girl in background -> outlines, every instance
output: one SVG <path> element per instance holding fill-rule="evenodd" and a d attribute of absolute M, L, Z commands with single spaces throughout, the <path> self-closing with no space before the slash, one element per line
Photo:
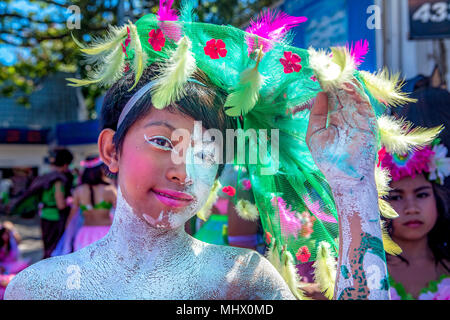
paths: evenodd
<path fill-rule="evenodd" d="M 20 259 L 20 255 L 18 245 L 21 239 L 18 233 L 11 222 L 7 221 L 0 224 L 0 300 L 2 300 L 6 287 L 13 277 L 22 270 L 29 266 L 29 261 Z"/>
<path fill-rule="evenodd" d="M 73 193 L 73 202 L 71 212 L 66 227 L 67 230 L 73 218 L 80 212 L 84 221 L 82 226 L 76 234 L 73 246 L 74 251 L 78 250 L 100 239 L 108 233 L 112 220 L 110 214 L 110 210 L 116 205 L 116 190 L 114 186 L 107 183 L 104 179 L 104 173 L 102 167 L 103 162 L 97 157 L 91 156 L 81 163 L 85 169 L 81 178 L 81 185 L 76 188 Z"/>
<path fill-rule="evenodd" d="M 387 261 L 391 287 L 391 299 L 396 300 L 450 300 L 450 252 L 449 248 L 450 240 L 450 214 L 449 210 L 450 200 L 448 192 L 442 185 L 445 179 L 450 173 L 450 158 L 445 158 L 447 151 L 446 147 L 435 142 L 434 144 L 406 155 L 388 154 L 384 148 L 379 153 L 382 167 L 388 169 L 393 179 L 388 200 L 399 216 L 388 225 L 388 231 L 393 240 L 402 248 L 402 254 L 395 256 L 387 255 Z"/>

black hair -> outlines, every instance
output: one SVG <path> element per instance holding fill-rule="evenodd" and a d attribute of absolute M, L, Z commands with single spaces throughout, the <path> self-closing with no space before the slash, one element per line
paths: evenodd
<path fill-rule="evenodd" d="M 103 164 L 90 168 L 85 168 L 82 174 L 81 179 L 81 184 L 86 184 L 92 186 L 98 185 L 101 184 L 108 184 L 104 179 L 104 171 Z M 91 161 L 99 157 L 95 156 L 89 156 L 84 160 L 89 161 Z"/>
<path fill-rule="evenodd" d="M 9 230 L 6 228 L 1 224 L 0 225 L 0 248 L 2 248 L 5 244 L 3 238 L 3 236 L 5 233 L 8 234 L 8 238 L 7 249 L 8 253 L 11 249 L 11 242 L 10 238 L 11 236 Z"/>
<path fill-rule="evenodd" d="M 70 165 L 73 160 L 73 155 L 68 149 L 59 147 L 53 149 L 49 151 L 49 156 L 47 159 L 48 163 L 58 167 L 61 167 L 65 165 Z"/>
<path fill-rule="evenodd" d="M 230 116 L 226 115 L 223 108 L 226 98 L 226 92 L 219 87 L 213 84 L 201 70 L 197 70 L 192 77 L 195 81 L 190 81 L 186 83 L 184 97 L 172 105 L 168 106 L 163 109 L 172 112 L 181 112 L 201 122 L 206 129 L 219 129 L 225 138 L 226 129 L 235 129 L 235 123 Z M 132 90 L 128 91 L 134 82 L 134 75 L 131 73 L 123 77 L 114 84 L 108 91 L 104 100 L 101 112 L 101 130 L 109 128 L 116 131 L 113 140 L 117 152 L 120 154 L 124 139 L 128 131 L 133 124 L 148 114 L 152 107 L 150 93 L 146 93 L 142 98 L 138 100 L 131 110 L 127 114 L 119 128 L 117 128 L 118 120 L 122 111 L 126 104 L 138 90 L 157 76 L 155 65 L 151 65 L 145 69 L 136 87 Z M 220 164 L 217 177 L 221 174 L 224 164 Z M 108 172 L 108 176 L 115 177 L 114 175 Z"/>
<path fill-rule="evenodd" d="M 438 215 L 434 226 L 427 235 L 428 245 L 432 252 L 435 260 L 437 266 L 440 262 L 446 270 L 450 273 L 449 266 L 446 265 L 445 260 L 450 260 L 450 195 L 448 189 L 431 181 L 434 196 L 436 200 L 436 207 Z M 387 230 L 391 236 L 394 230 L 393 227 L 392 220 L 388 220 Z M 409 261 L 400 254 L 396 256 L 402 261 L 409 265 Z"/>
<path fill-rule="evenodd" d="M 441 132 L 440 137 L 442 139 L 442 143 L 450 150 L 450 110 L 448 107 L 450 103 L 450 92 L 440 88 L 424 87 L 410 94 L 410 98 L 417 99 L 417 102 L 408 104 L 401 108 L 396 109 L 394 112 L 396 116 L 406 118 L 406 120 L 411 121 L 415 126 L 428 127 L 434 127 L 444 125 L 445 129 Z"/>

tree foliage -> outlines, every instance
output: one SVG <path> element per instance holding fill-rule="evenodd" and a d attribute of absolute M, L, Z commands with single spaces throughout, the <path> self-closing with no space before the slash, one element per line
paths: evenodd
<path fill-rule="evenodd" d="M 15 61 L 11 66 L 0 59 L 0 94 L 9 97 L 15 97 L 16 101 L 25 106 L 30 106 L 30 94 L 40 86 L 42 80 L 57 72 L 69 72 L 76 73 L 78 77 L 84 77 L 90 66 L 84 63 L 71 35 L 84 42 L 88 43 L 95 36 L 101 37 L 109 24 L 116 25 L 130 20 L 135 21 L 146 13 L 156 13 L 159 5 L 159 0 L 150 0 L 146 1 L 138 0 L 36 0 L 20 1 L 25 5 L 18 7 L 17 1 L 7 0 L 0 3 L 0 47 L 15 52 Z M 276 0 L 198 0 L 197 12 L 200 21 L 224 24 L 229 24 L 239 27 L 244 27 L 252 17 L 264 8 L 273 4 Z M 94 104 L 97 97 L 105 90 L 94 85 L 82 89 L 83 94 L 90 117 L 95 117 Z M 79 8 L 80 18 L 80 28 L 70 30 L 68 20 L 73 22 L 74 12 L 68 9 L 71 5 L 75 5 Z M 175 0 L 174 7 L 179 7 L 180 0 Z"/>

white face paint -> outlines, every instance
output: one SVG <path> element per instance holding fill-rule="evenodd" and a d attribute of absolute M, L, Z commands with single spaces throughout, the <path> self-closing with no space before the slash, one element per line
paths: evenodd
<path fill-rule="evenodd" d="M 194 200 L 187 206 L 180 210 L 163 210 L 156 219 L 148 214 L 143 213 L 143 218 L 153 227 L 161 229 L 175 229 L 181 227 L 191 218 L 197 213 L 206 202 L 215 180 L 218 169 L 218 165 L 215 160 L 215 156 L 216 147 L 215 143 L 211 141 L 210 135 L 206 132 L 204 135 L 195 133 L 191 139 L 191 145 L 188 146 L 185 153 L 186 155 L 185 161 L 186 173 L 185 189 L 181 191 L 194 197 Z"/>

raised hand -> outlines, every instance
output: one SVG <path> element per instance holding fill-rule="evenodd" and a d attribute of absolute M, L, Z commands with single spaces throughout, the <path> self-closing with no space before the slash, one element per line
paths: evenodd
<path fill-rule="evenodd" d="M 320 92 L 311 111 L 306 140 L 314 161 L 327 179 L 331 186 L 343 180 L 347 183 L 373 179 L 376 155 L 376 119 L 368 98 L 356 80 L 351 83 L 345 83 L 340 89 L 330 93 Z"/>
<path fill-rule="evenodd" d="M 378 200 L 374 174 L 377 148 L 377 126 L 376 119 L 368 98 L 357 81 L 344 84 L 341 89 L 326 93 L 320 92 L 311 111 L 306 141 L 316 164 L 325 176 L 332 190 L 337 209 L 339 220 L 339 259 L 337 273 L 335 293 L 335 299 L 389 299 L 386 263 L 381 234 Z"/>

